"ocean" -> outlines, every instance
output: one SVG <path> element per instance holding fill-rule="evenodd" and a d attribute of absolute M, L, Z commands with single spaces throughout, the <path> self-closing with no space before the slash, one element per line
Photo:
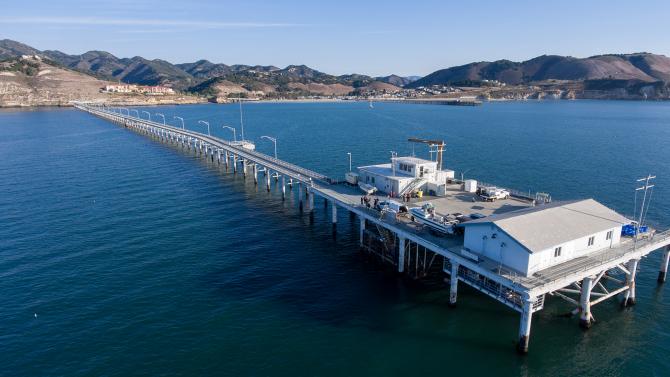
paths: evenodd
<path fill-rule="evenodd" d="M 276 187 L 269 192 L 208 162 L 77 110 L 69 109 L 0 110 L 0 375 L 127 376 L 131 375 L 324 376 L 391 376 L 452 374 L 521 376 L 665 376 L 670 372 L 670 291 L 656 283 L 660 252 L 642 261 L 637 281 L 637 306 L 622 310 L 614 299 L 594 307 L 595 324 L 589 331 L 580 330 L 577 319 L 561 316 L 570 308 L 559 299 L 548 299 L 544 309 L 534 315 L 529 355 L 516 355 L 519 314 L 461 284 L 457 308 L 448 308 L 448 288 L 442 283 L 416 281 L 399 275 L 358 250 L 358 223 L 341 210 L 336 238 L 331 233 L 330 214 L 318 199 L 313 218 L 299 211 L 294 194 L 284 201 Z M 657 176 L 647 221 L 662 230 L 670 226 L 670 102 L 530 101 L 485 104 L 477 107 L 375 103 L 373 110 L 364 102 L 326 103 L 251 103 L 244 106 L 244 137 L 255 142 L 258 150 L 272 155 L 274 145 L 260 136 L 276 137 L 278 157 L 335 177 L 344 177 L 351 152 L 354 166 L 386 162 L 393 151 L 429 158 L 428 147 L 407 142 L 408 137 L 437 138 L 446 140 L 445 167 L 475 179 L 525 191 L 550 193 L 555 201 L 591 197 L 626 215 L 633 215 L 635 180 L 651 173 Z M 169 123 L 181 125 L 173 116 L 183 116 L 187 128 L 205 132 L 198 120 L 210 121 L 212 134 L 229 139 L 233 134 L 222 125 L 234 126 L 241 137 L 239 106 L 212 105 L 168 106 L 138 109 L 165 115 Z"/>

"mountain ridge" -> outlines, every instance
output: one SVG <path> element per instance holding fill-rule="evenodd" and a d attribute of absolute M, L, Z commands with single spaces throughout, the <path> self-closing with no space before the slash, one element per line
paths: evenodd
<path fill-rule="evenodd" d="M 548 80 L 584 81 L 605 79 L 622 80 L 636 80 L 644 82 L 670 81 L 670 58 L 663 55 L 647 53 L 633 53 L 629 54 L 609 54 L 592 56 L 587 58 L 577 58 L 568 56 L 550 55 L 543 55 L 521 62 L 505 60 L 475 62 L 463 65 L 438 70 L 407 85 L 408 89 L 423 86 L 459 84 L 481 82 L 485 80 L 494 80 L 502 83 L 516 85 Z"/>

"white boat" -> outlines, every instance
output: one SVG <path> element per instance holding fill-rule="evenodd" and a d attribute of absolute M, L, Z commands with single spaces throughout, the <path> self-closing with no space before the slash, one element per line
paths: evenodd
<path fill-rule="evenodd" d="M 410 213 L 412 216 L 414 221 L 427 226 L 438 233 L 449 234 L 454 234 L 456 222 L 446 219 L 436 214 L 435 213 L 433 204 L 427 203 L 420 207 L 415 207 L 410 209 Z"/>
<path fill-rule="evenodd" d="M 369 184 L 363 183 L 364 182 L 359 182 L 358 185 L 360 189 L 368 195 L 374 194 L 377 190 L 377 188 Z"/>

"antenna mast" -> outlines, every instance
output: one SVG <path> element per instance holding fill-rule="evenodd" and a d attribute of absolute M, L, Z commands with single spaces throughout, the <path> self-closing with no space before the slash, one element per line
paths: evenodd
<path fill-rule="evenodd" d="M 644 191 L 642 202 L 640 208 L 640 212 L 635 229 L 635 242 L 637 242 L 638 235 L 640 227 L 642 226 L 651 201 L 651 197 L 653 193 L 654 184 L 650 184 L 650 181 L 657 177 L 650 174 L 647 177 L 639 179 L 635 182 L 644 182 L 642 186 L 635 189 L 636 195 L 636 199 L 637 197 L 637 191 L 645 190 Z M 647 202 L 647 195 L 650 189 L 652 190 L 649 194 L 649 199 Z M 635 207 L 638 205 L 635 202 Z M 646 209 L 644 208 L 646 204 Z"/>

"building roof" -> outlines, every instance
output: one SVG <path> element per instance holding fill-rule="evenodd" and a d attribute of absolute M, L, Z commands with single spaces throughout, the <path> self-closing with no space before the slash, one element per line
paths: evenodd
<path fill-rule="evenodd" d="M 436 164 L 436 162 L 435 161 L 427 160 L 420 158 L 412 156 L 404 156 L 400 157 L 396 157 L 395 160 L 396 161 L 400 163 L 417 164 L 421 165 L 422 164 Z"/>
<path fill-rule="evenodd" d="M 623 216 L 592 199 L 581 200 L 564 202 L 556 202 L 505 213 L 463 223 L 465 227 L 480 224 L 494 224 L 503 231 L 513 238 L 532 253 L 548 249 L 576 239 L 581 238 L 631 222 Z"/>
<path fill-rule="evenodd" d="M 391 164 L 389 163 L 387 164 L 374 165 L 364 166 L 358 167 L 359 170 L 371 173 L 379 176 L 383 176 L 390 179 L 397 180 L 409 180 L 414 179 L 414 177 L 406 175 L 402 172 L 396 169 L 396 175 L 394 176 Z"/>

